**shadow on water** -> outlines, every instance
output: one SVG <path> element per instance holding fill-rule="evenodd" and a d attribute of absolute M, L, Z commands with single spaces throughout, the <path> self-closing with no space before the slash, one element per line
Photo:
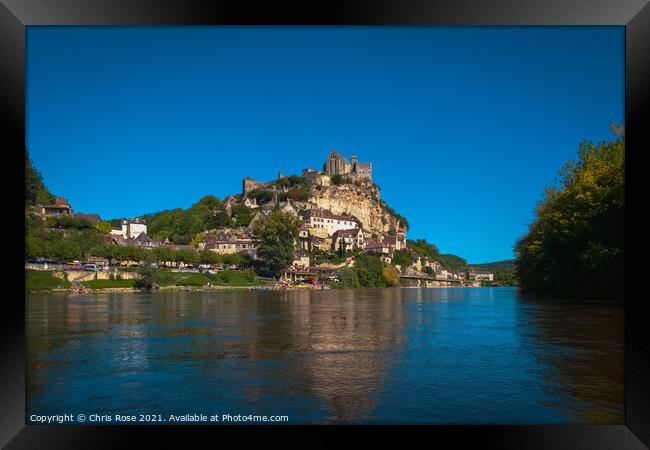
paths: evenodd
<path fill-rule="evenodd" d="M 393 289 L 269 292 L 166 292 L 64 296 L 34 295 L 27 298 L 27 410 L 38 413 L 75 412 L 181 414 L 287 414 L 291 423 L 620 423 L 622 415 L 622 309 L 549 303 L 521 297 L 515 289 Z"/>

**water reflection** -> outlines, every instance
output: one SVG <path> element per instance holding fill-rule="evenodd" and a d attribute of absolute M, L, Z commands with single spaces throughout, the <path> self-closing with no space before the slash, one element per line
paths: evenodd
<path fill-rule="evenodd" d="M 576 423 L 622 423 L 623 381 L 622 310 L 598 306 L 580 307 L 568 304 L 552 304 L 521 299 L 514 289 L 386 289 L 282 292 L 169 292 L 75 296 L 33 295 L 27 300 L 27 410 L 40 413 L 73 412 L 182 414 L 186 413 L 287 414 L 293 423 Z"/>

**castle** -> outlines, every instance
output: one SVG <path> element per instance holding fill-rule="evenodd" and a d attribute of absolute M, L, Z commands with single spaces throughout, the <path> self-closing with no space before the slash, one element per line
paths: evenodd
<path fill-rule="evenodd" d="M 358 162 L 356 155 L 352 155 L 350 162 L 337 151 L 332 148 L 323 165 L 323 173 L 329 176 L 338 175 L 342 175 L 370 180 L 372 179 L 372 163 L 366 163 Z M 274 189 L 274 181 L 266 182 L 262 182 L 254 180 L 247 176 L 242 182 L 242 197 L 245 197 L 251 190 L 258 189 Z M 302 177 L 309 181 L 312 181 L 317 178 L 320 172 L 307 168 L 302 170 Z M 280 172 L 277 179 L 281 179 L 285 176 Z"/>
<path fill-rule="evenodd" d="M 348 162 L 340 153 L 333 149 L 332 148 L 323 166 L 323 170 L 326 174 L 331 176 L 336 174 L 369 179 L 372 179 L 372 163 L 364 163 L 358 162 L 356 154 L 351 156 L 351 162 Z"/>

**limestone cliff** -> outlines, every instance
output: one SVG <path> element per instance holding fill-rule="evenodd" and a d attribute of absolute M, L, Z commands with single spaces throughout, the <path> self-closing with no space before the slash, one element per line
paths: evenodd
<path fill-rule="evenodd" d="M 369 181 L 357 180 L 351 183 L 336 185 L 332 184 L 329 176 L 321 176 L 310 186 L 310 195 L 306 207 L 315 207 L 329 210 L 336 214 L 342 214 L 354 216 L 360 221 L 363 230 L 380 235 L 384 235 L 397 228 L 398 219 L 391 214 L 380 199 L 380 192 L 376 185 Z"/>

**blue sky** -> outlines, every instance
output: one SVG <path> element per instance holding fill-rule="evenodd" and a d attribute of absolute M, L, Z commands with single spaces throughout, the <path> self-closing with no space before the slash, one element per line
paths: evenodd
<path fill-rule="evenodd" d="M 299 174 L 303 167 L 319 168 L 331 148 L 373 163 L 374 179 L 381 187 L 382 197 L 411 223 L 409 238 L 424 238 L 437 244 L 443 253 L 455 253 L 475 263 L 512 258 L 513 241 L 525 233 L 544 187 L 554 182 L 563 163 L 575 157 L 580 141 L 610 139 L 609 122 L 624 122 L 624 28 L 616 27 L 29 27 L 27 33 L 27 145 L 34 162 L 52 192 L 66 197 L 76 212 L 98 213 L 108 219 L 191 205 L 207 193 L 222 197 L 241 191 L 241 180 L 247 175 L 260 180 L 274 179 L 278 172 Z"/>

